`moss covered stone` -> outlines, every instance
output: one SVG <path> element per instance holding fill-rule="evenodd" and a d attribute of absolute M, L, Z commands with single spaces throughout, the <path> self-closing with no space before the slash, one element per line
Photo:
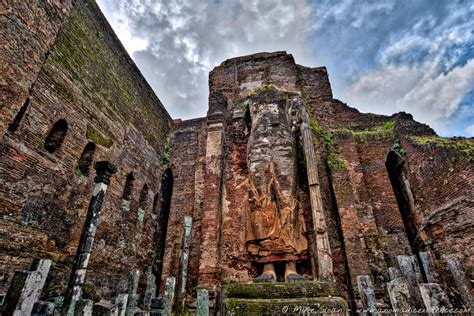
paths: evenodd
<path fill-rule="evenodd" d="M 456 151 L 464 153 L 467 157 L 472 159 L 474 152 L 474 138 L 470 138 L 458 137 L 448 138 L 433 136 L 412 136 L 411 140 L 418 144 L 422 145 L 440 147 L 445 147 L 450 148 Z"/>
<path fill-rule="evenodd" d="M 324 315 L 328 314 L 337 315 L 346 315 L 348 310 L 348 306 L 346 301 L 339 297 L 317 297 L 315 298 L 267 299 L 248 299 L 228 298 L 224 300 L 226 315 L 319 315 Z"/>
<path fill-rule="evenodd" d="M 113 145 L 113 141 L 110 139 L 105 137 L 91 125 L 87 123 L 86 138 L 90 140 L 96 144 L 109 148 Z"/>
<path fill-rule="evenodd" d="M 290 298 L 313 297 L 332 296 L 337 294 L 334 284 L 325 282 L 313 281 L 311 282 L 294 282 L 260 283 L 235 283 L 226 285 L 224 289 L 227 297 L 230 298 L 266 298 L 270 299 L 275 298 Z"/>

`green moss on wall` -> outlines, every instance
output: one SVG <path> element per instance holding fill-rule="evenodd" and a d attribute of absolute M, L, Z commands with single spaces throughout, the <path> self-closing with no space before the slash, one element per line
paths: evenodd
<path fill-rule="evenodd" d="M 105 137 L 99 132 L 91 125 L 87 123 L 86 138 L 90 140 L 96 144 L 109 148 L 113 145 L 113 141 L 110 139 Z"/>
<path fill-rule="evenodd" d="M 458 137 L 448 138 L 433 136 L 412 136 L 411 140 L 418 144 L 427 146 L 430 145 L 438 147 L 446 147 L 462 153 L 468 157 L 468 159 L 472 160 L 474 153 L 474 138 L 468 138 Z"/>
<path fill-rule="evenodd" d="M 352 133 L 357 143 L 363 143 L 367 141 L 372 138 L 380 138 L 395 139 L 395 124 L 394 120 L 387 120 L 381 125 L 374 126 L 369 128 L 367 128 L 362 131 L 346 130 Z"/>
<path fill-rule="evenodd" d="M 121 122 L 125 126 L 132 124 L 137 127 L 145 138 L 153 147 L 157 148 L 162 144 L 170 130 L 171 124 L 171 119 L 161 104 L 119 43 L 104 25 L 102 16 L 95 11 L 96 4 L 87 0 L 76 5 L 60 34 L 44 68 L 56 78 L 54 84 L 67 99 L 75 103 L 86 113 L 95 113 L 98 109 L 114 122 Z M 104 143 L 111 147 L 110 139 Z"/>

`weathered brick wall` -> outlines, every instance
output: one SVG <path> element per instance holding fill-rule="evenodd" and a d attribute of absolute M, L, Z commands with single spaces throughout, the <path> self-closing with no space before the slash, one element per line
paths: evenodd
<path fill-rule="evenodd" d="M 362 274 L 373 276 L 377 297 L 382 304 L 389 303 L 384 288 L 388 278 L 388 268 L 397 266 L 396 255 L 411 255 L 413 251 L 390 179 L 386 164 L 388 152 L 395 150 L 402 154 L 415 200 L 416 223 L 419 230 L 426 223 L 424 239 L 429 245 L 419 250 L 432 249 L 437 257 L 463 252 L 465 270 L 472 270 L 472 263 L 465 258 L 472 255 L 469 246 L 472 241 L 472 201 L 466 196 L 472 186 L 472 158 L 463 159 L 459 152 L 420 143 L 435 135 L 432 129 L 414 121 L 411 115 L 402 112 L 389 116 L 362 113 L 333 98 L 325 67 L 309 68 L 296 65 L 292 57 L 283 52 L 275 52 L 239 57 L 225 61 L 210 73 L 210 97 L 208 121 L 223 116 L 225 120 L 223 137 L 224 145 L 222 185 L 218 179 L 206 177 L 208 168 L 215 170 L 218 166 L 208 166 L 209 161 L 195 150 L 194 154 L 186 153 L 185 148 L 175 151 L 186 158 L 182 162 L 176 161 L 176 167 L 189 165 L 188 158 L 200 161 L 202 169 L 199 175 L 194 166 L 194 183 L 203 189 L 203 204 L 208 205 L 201 214 L 207 214 L 207 220 L 200 228 L 200 241 L 194 240 L 191 261 L 203 269 L 192 268 L 192 285 L 214 285 L 218 283 L 248 281 L 258 274 L 258 266 L 251 263 L 245 245 L 245 211 L 248 188 L 246 181 L 248 177 L 246 154 L 248 135 L 246 128 L 243 100 L 259 89 L 274 89 L 301 94 L 313 118 L 312 125 L 319 164 L 318 168 L 330 242 L 333 258 L 336 281 L 343 297 L 358 299 L 356 276 Z M 308 197 L 303 180 L 300 199 L 306 218 L 306 226 L 311 226 Z M 188 186 L 176 197 L 176 201 L 184 200 L 191 190 Z M 209 258 L 217 255 L 218 269 L 213 271 Z M 193 137 L 187 137 L 185 143 L 192 146 L 196 142 Z M 219 189 L 221 202 L 216 207 L 215 200 Z M 440 271 L 446 274 L 446 265 L 437 264 Z M 300 170 L 299 178 L 304 176 L 304 166 Z M 306 273 L 307 266 L 303 264 L 300 271 Z M 472 157 L 472 140 L 464 140 L 469 143 Z M 187 171 L 189 178 L 187 186 L 191 182 L 191 171 Z M 200 133 L 209 142 L 213 138 Z M 177 273 L 176 263 L 170 269 Z M 420 137 L 417 142 L 412 139 L 413 135 Z M 307 228 L 307 234 L 312 234 L 311 228 Z M 177 205 L 190 204 L 177 201 Z M 443 207 L 449 211 L 439 211 Z"/>
<path fill-rule="evenodd" d="M 201 118 L 183 121 L 175 121 L 171 138 L 171 162 L 174 176 L 173 195 L 170 210 L 163 263 L 162 282 L 169 276 L 179 277 L 180 269 L 180 249 L 183 237 L 184 225 L 184 216 L 193 216 L 192 236 L 191 243 L 191 256 L 189 266 L 189 284 L 193 284 L 197 276 L 196 265 L 199 261 L 199 252 L 200 220 L 202 208 L 202 197 L 199 192 L 200 182 L 205 181 L 203 177 L 194 177 L 202 170 L 202 157 L 205 149 L 206 123 L 206 118 Z"/>
<path fill-rule="evenodd" d="M 69 14 L 72 4 L 68 1 L 22 1 L 9 0 L 0 2 L 0 40 L 2 44 L 2 51 L 0 58 L 2 82 L 0 84 L 0 134 L 4 133 L 18 111 L 25 102 L 41 68 L 56 38 L 58 31 Z"/>
<path fill-rule="evenodd" d="M 172 122 L 162 105 L 125 51 L 93 0 L 77 2 L 59 33 L 29 95 L 29 105 L 16 131 L 3 134 L 0 158 L 1 183 L 0 268 L 2 290 L 7 287 L 14 270 L 27 268 L 32 259 L 40 257 L 54 259 L 47 287 L 66 282 L 76 249 L 93 184 L 94 170 L 84 175 L 76 169 L 81 153 L 88 142 L 96 143 L 95 160 L 109 160 L 117 165 L 118 173 L 113 176 L 106 198 L 89 266 L 86 282 L 93 283 L 100 294 L 106 296 L 126 289 L 130 271 L 138 269 L 144 272 L 151 268 L 155 250 L 153 242 L 156 215 L 153 209 L 153 201 L 159 189 L 162 170 L 161 157 Z M 61 146 L 52 154 L 44 149 L 45 139 L 54 123 L 63 118 L 69 123 L 67 133 Z M 129 205 L 122 206 L 122 196 L 126 177 L 131 171 L 135 176 Z M 145 183 L 149 189 L 144 202 L 139 206 L 139 196 Z M 139 207 L 144 208 L 143 220 L 139 212 Z M 31 32 L 35 32 L 36 25 L 31 25 Z M 53 33 L 46 26 L 45 33 Z"/>
<path fill-rule="evenodd" d="M 425 249 L 432 250 L 435 255 L 437 267 L 442 270 L 446 270 L 446 259 L 452 256 L 459 257 L 470 280 L 474 278 L 474 250 L 472 246 L 474 242 L 474 211 L 472 193 L 474 189 L 474 166 L 473 161 L 474 139 L 454 138 L 441 138 L 433 136 L 413 136 L 407 135 L 401 139 L 401 143 L 406 153 L 408 175 L 415 201 L 415 216 L 420 239 Z M 443 271 L 448 283 L 451 277 L 449 271 Z"/>

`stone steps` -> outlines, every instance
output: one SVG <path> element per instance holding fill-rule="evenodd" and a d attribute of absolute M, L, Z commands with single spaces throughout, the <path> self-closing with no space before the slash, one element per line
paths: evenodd
<path fill-rule="evenodd" d="M 306 297 L 304 298 L 284 298 L 262 299 L 253 299 L 227 298 L 224 300 L 226 315 L 299 315 L 303 314 L 306 315 L 320 314 L 329 315 L 346 315 L 348 308 L 347 302 L 343 299 L 339 297 Z"/>
<path fill-rule="evenodd" d="M 224 285 L 224 291 L 225 295 L 224 302 L 225 311 L 226 315 L 279 315 L 308 314 L 321 313 L 331 315 L 346 315 L 348 308 L 347 302 L 343 298 L 337 297 L 337 292 L 333 283 L 313 281 L 309 282 L 293 282 L 245 283 L 239 283 Z"/>

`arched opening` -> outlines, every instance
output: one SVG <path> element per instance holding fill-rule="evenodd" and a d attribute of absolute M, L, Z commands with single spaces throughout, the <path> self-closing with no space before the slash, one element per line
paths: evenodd
<path fill-rule="evenodd" d="M 127 175 L 122 198 L 123 200 L 130 201 L 133 192 L 133 188 L 134 184 L 133 183 L 135 179 L 132 171 Z"/>
<path fill-rule="evenodd" d="M 91 142 L 89 142 L 84 148 L 83 152 L 82 153 L 78 162 L 78 170 L 84 175 L 88 175 L 89 173 L 90 167 L 93 161 L 94 156 L 96 148 L 96 147 L 95 143 Z"/>
<path fill-rule="evenodd" d="M 46 151 L 50 153 L 54 153 L 62 144 L 66 135 L 68 128 L 68 124 L 66 120 L 65 119 L 61 119 L 54 124 L 47 137 L 45 141 L 44 147 Z"/>
<path fill-rule="evenodd" d="M 417 235 L 416 220 L 414 210 L 414 201 L 413 196 L 408 179 L 405 173 L 405 162 L 399 154 L 394 151 L 390 151 L 386 160 L 386 166 L 392 186 L 402 218 L 405 227 L 406 233 L 412 249 L 415 254 L 419 251 L 416 237 Z"/>
<path fill-rule="evenodd" d="M 147 184 L 144 184 L 140 193 L 139 200 L 139 208 L 143 210 L 145 210 L 147 206 L 148 198 L 148 188 Z"/>
<path fill-rule="evenodd" d="M 155 209 L 158 213 L 158 219 L 155 240 L 155 244 L 157 248 L 156 256 L 154 266 L 154 272 L 156 279 L 156 284 L 158 291 L 160 287 L 161 282 L 163 263 L 164 251 L 167 232 L 173 186 L 173 177 L 172 170 L 169 168 L 165 170 L 162 177 L 159 198 L 155 197 Z"/>
<path fill-rule="evenodd" d="M 8 126 L 8 132 L 13 133 L 17 130 L 29 106 L 30 100 L 30 98 L 28 97 L 23 105 L 20 109 L 12 122 Z"/>

